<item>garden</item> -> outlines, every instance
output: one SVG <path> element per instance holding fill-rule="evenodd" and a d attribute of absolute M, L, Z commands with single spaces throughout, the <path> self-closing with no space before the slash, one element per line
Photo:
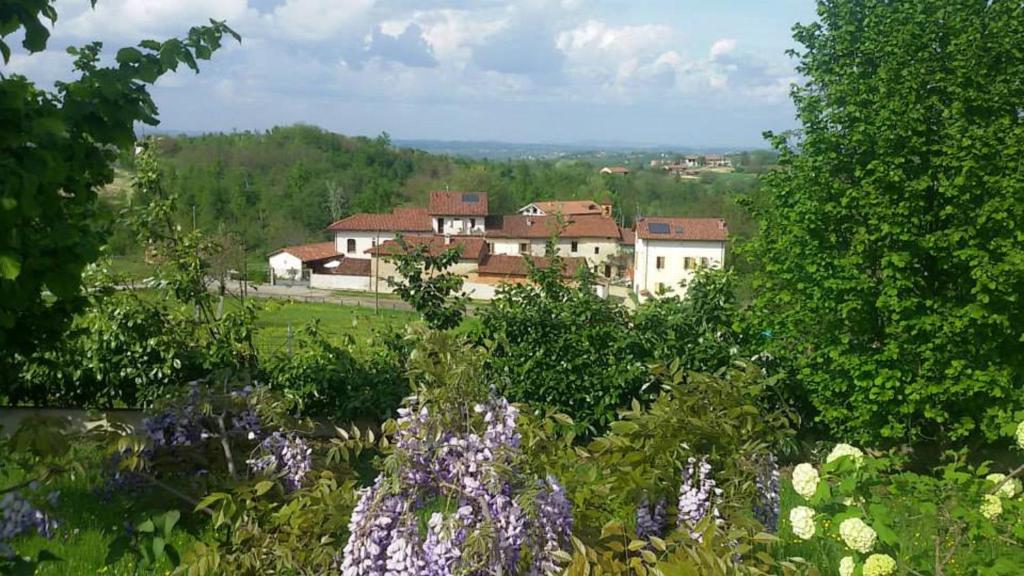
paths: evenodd
<path fill-rule="evenodd" d="M 435 255 L 411 245 L 395 255 L 394 291 L 417 312 L 412 316 L 349 310 L 306 313 L 208 287 L 223 243 L 176 218 L 177 200 L 150 142 L 135 149 L 134 122 L 157 122 L 147 86 L 179 66 L 194 70 L 237 34 L 223 22 L 196 27 L 180 40 L 146 41 L 101 61 L 99 44 L 73 50 L 78 79 L 45 93 L 19 75 L 0 76 L 0 402 L 9 414 L 40 406 L 68 410 L 30 415 L 0 430 L 0 574 L 543 575 L 1018 575 L 1024 573 L 1024 274 L 1023 117 L 1024 10 L 1019 3 L 820 2 L 817 23 L 795 26 L 802 83 L 792 93 L 803 131 L 770 135 L 781 166 L 760 176 L 765 190 L 745 206 L 759 226 L 754 239 L 732 247 L 753 270 L 703 270 L 688 284 L 685 298 L 656 298 L 631 307 L 596 296 L 588 271 L 566 280 L 552 238 L 546 267 L 531 267 L 528 283 L 503 285 L 494 301 L 467 319 L 454 250 Z M 125 150 L 132 150 L 135 173 L 119 217 L 145 252 L 151 276 L 139 290 L 108 257 L 109 224 L 96 211 L 97 191 L 111 181 Z M 12 17 L 0 7 L 0 34 L 22 27 L 26 50 L 42 51 L 56 13 L 48 2 L 22 2 Z"/>

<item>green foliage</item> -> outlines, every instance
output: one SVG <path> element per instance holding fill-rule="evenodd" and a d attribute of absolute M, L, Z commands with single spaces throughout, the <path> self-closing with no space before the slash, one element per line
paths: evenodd
<path fill-rule="evenodd" d="M 400 343 L 386 342 L 379 344 L 357 347 L 351 337 L 343 347 L 330 342 L 319 329 L 318 322 L 305 327 L 299 334 L 291 350 L 282 350 L 266 359 L 263 367 L 268 385 L 293 400 L 303 414 L 315 417 L 329 417 L 339 422 L 370 421 L 382 421 L 391 416 L 408 392 L 408 385 L 402 373 L 402 347 Z"/>
<path fill-rule="evenodd" d="M 760 327 L 774 333 L 772 353 L 795 363 L 795 388 L 817 414 L 815 421 L 833 435 L 866 441 L 953 443 L 995 438 L 1014 410 L 1024 407 L 1024 310 L 1019 301 L 1024 289 L 1024 235 L 1024 177 L 1019 160 L 1024 152 L 1024 118 L 1022 114 L 1024 59 L 1019 40 L 1024 34 L 1024 7 L 1014 2 L 949 2 L 941 0 L 898 2 L 848 0 L 818 3 L 819 21 L 796 28 L 800 72 L 808 81 L 793 92 L 802 131 L 771 137 L 781 156 L 781 168 L 764 175 L 766 200 L 753 210 L 762 230 L 747 255 L 765 268 L 756 288 Z"/>
<path fill-rule="evenodd" d="M 451 272 L 450 268 L 459 262 L 461 255 L 461 248 L 448 248 L 435 255 L 431 253 L 430 246 L 425 244 L 410 244 L 399 234 L 396 239 L 399 249 L 396 253 L 387 257 L 387 261 L 394 263 L 402 279 L 396 280 L 387 280 L 389 284 L 400 297 L 417 311 L 431 328 L 442 330 L 454 329 L 461 323 L 469 297 L 462 294 L 464 279 L 462 275 Z"/>
<path fill-rule="evenodd" d="M 4 126 L 0 141 L 0 349 L 28 353 L 63 329 L 73 312 L 83 304 L 78 294 L 82 269 L 97 258 L 104 234 L 97 220 L 97 189 L 113 180 L 113 165 L 120 151 L 129 149 L 134 141 L 134 123 L 156 124 L 156 108 L 146 87 L 182 63 L 197 71 L 196 59 L 207 59 L 219 47 L 223 34 L 238 36 L 222 22 L 213 22 L 208 26 L 192 28 L 185 39 L 160 42 L 148 40 L 118 53 L 115 66 L 99 67 L 100 43 L 70 49 L 78 79 L 57 84 L 56 92 L 41 91 L 21 75 L 0 75 L 0 125 Z M 55 21 L 57 12 L 47 0 L 21 0 L 0 6 L 0 38 L 24 28 L 24 46 L 31 53 L 45 49 L 49 33 L 39 17 Z M 8 46 L 0 41 L 0 51 L 5 61 L 9 58 Z M 9 369 L 7 353 L 0 371 Z"/>
<path fill-rule="evenodd" d="M 180 564 L 180 554 L 170 542 L 173 531 L 181 516 L 179 510 L 171 510 L 166 512 L 148 516 L 112 543 L 106 561 L 108 565 L 116 563 L 126 554 L 130 553 L 137 557 L 136 565 L 139 570 L 149 570 L 165 560 L 174 568 Z"/>
<path fill-rule="evenodd" d="M 562 412 L 573 418 L 582 430 L 599 431 L 614 419 L 616 410 L 633 400 L 651 396 L 642 389 L 651 380 L 641 350 L 630 334 L 630 317 L 624 307 L 607 299 L 599 298 L 587 282 L 574 285 L 563 282 L 563 262 L 552 252 L 551 265 L 544 269 L 533 267 L 530 273 L 531 283 L 502 285 L 491 305 L 482 309 L 480 333 L 488 353 L 486 372 L 489 380 L 512 401 L 530 403 L 535 409 Z"/>
<path fill-rule="evenodd" d="M 740 318 L 735 300 L 734 272 L 702 268 L 688 286 L 685 298 L 669 297 L 650 299 L 641 304 L 634 315 L 634 332 L 649 359 L 659 363 L 676 362 L 685 369 L 694 371 L 713 372 L 730 363 L 736 356 L 741 346 L 745 344 L 738 326 Z"/>

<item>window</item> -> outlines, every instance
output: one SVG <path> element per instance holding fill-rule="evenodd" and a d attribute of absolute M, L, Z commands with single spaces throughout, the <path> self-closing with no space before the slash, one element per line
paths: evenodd
<path fill-rule="evenodd" d="M 528 253 L 529 249 L 529 245 L 526 243 L 520 243 L 519 246 L 519 250 L 520 254 L 524 254 Z"/>
<path fill-rule="evenodd" d="M 604 268 L 604 276 L 607 277 L 611 277 L 612 273 L 612 269 L 610 265 L 605 265 Z"/>
<path fill-rule="evenodd" d="M 684 267 L 686 270 L 690 270 L 694 269 L 695 265 L 695 261 L 693 257 L 685 257 L 684 260 Z"/>
<path fill-rule="evenodd" d="M 347 253 L 352 253 L 356 251 L 356 241 L 357 240 L 349 238 L 351 239 L 347 239 L 346 248 Z"/>
<path fill-rule="evenodd" d="M 594 249 L 594 253 L 595 255 L 599 254 L 599 247 L 595 246 Z"/>
<path fill-rule="evenodd" d="M 665 288 L 665 284 L 661 282 L 657 282 L 657 288 L 656 292 L 659 294 L 666 292 Z"/>
<path fill-rule="evenodd" d="M 571 244 L 571 252 L 576 253 L 578 250 L 578 242 L 576 241 L 572 241 Z"/>
<path fill-rule="evenodd" d="M 660 269 L 658 270 L 664 269 L 665 265 L 665 257 L 661 256 L 657 256 L 659 257 L 656 257 L 656 269 Z"/>
<path fill-rule="evenodd" d="M 437 218 L 437 228 L 438 232 L 443 231 L 445 222 L 444 218 Z"/>
<path fill-rule="evenodd" d="M 475 228 L 476 226 L 476 219 L 474 218 L 472 218 L 469 220 L 470 224 L 470 228 Z"/>
<path fill-rule="evenodd" d="M 703 268 L 707 268 L 709 265 L 709 258 L 703 256 L 700 260 L 700 266 Z"/>

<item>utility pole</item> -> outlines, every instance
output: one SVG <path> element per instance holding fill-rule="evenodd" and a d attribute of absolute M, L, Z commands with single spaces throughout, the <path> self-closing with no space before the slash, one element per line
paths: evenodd
<path fill-rule="evenodd" d="M 380 269 L 379 271 L 381 245 L 380 244 L 380 230 L 378 229 L 376 233 L 374 257 L 376 264 L 376 269 L 373 274 L 374 278 L 375 304 L 375 315 L 379 315 L 379 283 Z"/>

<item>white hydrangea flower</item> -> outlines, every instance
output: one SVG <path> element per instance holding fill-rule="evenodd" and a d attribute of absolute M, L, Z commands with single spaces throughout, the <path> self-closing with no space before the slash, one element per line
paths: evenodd
<path fill-rule="evenodd" d="M 1018 447 L 1024 449 L 1024 421 L 1021 421 L 1018 425 L 1016 432 L 1016 440 Z"/>
<path fill-rule="evenodd" d="M 888 576 L 894 573 L 896 568 L 896 563 L 893 558 L 886 554 L 872 554 L 865 562 L 863 572 L 863 576 Z"/>
<path fill-rule="evenodd" d="M 793 533 L 800 538 L 804 540 L 809 540 L 815 535 L 816 529 L 814 522 L 815 510 L 805 506 L 797 506 L 790 510 L 789 518 Z"/>
<path fill-rule="evenodd" d="M 792 483 L 795 491 L 807 500 L 813 497 L 817 489 L 819 478 L 819 473 L 810 463 L 801 463 L 794 468 L 792 475 Z"/>
<path fill-rule="evenodd" d="M 841 559 L 839 567 L 839 576 L 853 576 L 855 568 L 855 562 L 852 556 L 846 556 Z"/>
<path fill-rule="evenodd" d="M 826 462 L 830 463 L 842 457 L 849 456 L 853 458 L 858 468 L 863 462 L 863 452 L 859 449 L 851 445 L 843 443 L 838 443 L 826 458 Z"/>
<path fill-rule="evenodd" d="M 1001 515 L 1003 510 L 1001 501 L 998 496 L 991 494 L 987 494 L 983 496 L 983 501 L 980 507 L 980 511 L 983 516 L 990 520 L 992 520 Z"/>
<path fill-rule="evenodd" d="M 870 552 L 874 547 L 877 537 L 876 532 L 869 526 L 859 518 L 849 518 L 842 521 L 839 528 L 839 532 L 842 539 L 849 548 L 863 554 Z"/>
<path fill-rule="evenodd" d="M 999 473 L 994 473 L 986 476 L 986 480 L 990 482 L 994 485 L 998 485 L 1002 483 L 999 488 L 995 493 L 998 497 L 1012 498 L 1021 492 L 1021 484 L 1019 480 L 1015 478 L 1005 483 L 1003 483 L 1007 478 L 1005 474 Z"/>

